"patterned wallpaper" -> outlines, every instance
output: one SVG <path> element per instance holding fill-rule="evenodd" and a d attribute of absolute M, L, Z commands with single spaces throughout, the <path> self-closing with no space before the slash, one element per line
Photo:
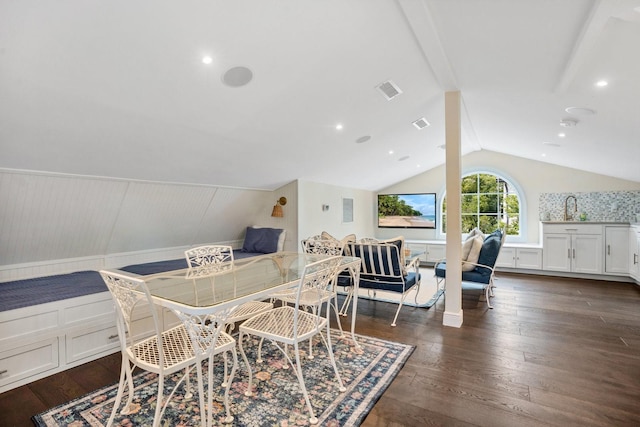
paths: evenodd
<path fill-rule="evenodd" d="M 636 213 L 640 213 L 640 191 L 605 191 L 603 192 L 550 193 L 541 193 L 539 200 L 539 212 L 541 220 L 560 221 L 564 219 L 564 204 L 567 197 L 571 196 L 575 196 L 577 200 L 577 214 L 586 213 L 586 221 L 593 221 L 631 222 L 636 223 Z M 573 199 L 569 199 L 569 212 L 573 213 L 574 205 Z"/>

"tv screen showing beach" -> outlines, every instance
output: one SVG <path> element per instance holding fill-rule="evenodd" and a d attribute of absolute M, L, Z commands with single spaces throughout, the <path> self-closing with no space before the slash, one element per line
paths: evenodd
<path fill-rule="evenodd" d="M 436 193 L 423 193 L 421 194 L 398 194 L 378 195 L 378 227 L 383 228 L 419 228 L 436 229 Z"/>

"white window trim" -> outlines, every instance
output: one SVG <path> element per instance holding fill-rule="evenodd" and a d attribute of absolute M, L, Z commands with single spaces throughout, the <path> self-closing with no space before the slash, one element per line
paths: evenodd
<path fill-rule="evenodd" d="M 519 229 L 520 233 L 518 236 L 510 235 L 505 235 L 505 242 L 521 243 L 526 241 L 526 236 L 528 235 L 527 224 L 527 204 L 524 191 L 517 181 L 507 174 L 501 171 L 490 168 L 473 168 L 463 170 L 461 177 L 465 177 L 469 175 L 478 174 L 491 174 L 503 179 L 508 182 L 510 186 L 514 189 L 518 196 L 520 201 L 520 225 Z M 442 208 L 446 194 L 446 185 L 443 185 L 440 191 L 438 216 L 439 224 L 437 228 L 437 234 L 439 239 L 446 239 L 446 233 L 442 233 L 443 218 L 442 217 Z M 463 234 L 464 239 L 467 234 Z"/>

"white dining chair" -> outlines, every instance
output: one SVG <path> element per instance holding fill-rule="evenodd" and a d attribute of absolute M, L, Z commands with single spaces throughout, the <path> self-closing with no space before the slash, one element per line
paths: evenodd
<path fill-rule="evenodd" d="M 203 245 L 186 250 L 185 255 L 189 268 L 220 266 L 220 268 L 232 268 L 234 260 L 234 254 L 231 246 L 223 245 Z M 267 311 L 273 308 L 273 303 L 264 301 L 249 301 L 236 307 L 229 313 L 228 317 L 224 320 L 226 333 L 231 334 L 238 323 L 243 321 L 253 316 Z M 223 386 L 227 383 L 227 375 L 228 367 L 226 357 L 225 360 L 225 380 Z"/>
<path fill-rule="evenodd" d="M 184 251 L 189 268 L 210 266 L 212 265 L 226 263 L 231 267 L 234 260 L 233 250 L 231 246 L 219 245 L 204 245 Z M 225 322 L 227 326 L 227 333 L 233 332 L 237 323 L 245 320 L 255 315 L 269 310 L 273 308 L 273 303 L 262 301 L 251 301 L 240 305 L 231 312 Z"/>
<path fill-rule="evenodd" d="M 296 288 L 294 306 L 284 305 L 252 317 L 240 325 L 238 341 L 240 345 L 241 354 L 249 372 L 248 386 L 245 395 L 252 396 L 252 370 L 245 352 L 243 336 L 247 335 L 254 336 L 272 343 L 280 350 L 289 363 L 295 367 L 295 372 L 310 415 L 309 420 L 311 424 L 317 424 L 318 420 L 311 404 L 305 384 L 301 363 L 299 344 L 319 335 L 326 346 L 339 388 L 342 393 L 346 390 L 342 382 L 336 363 L 331 342 L 330 321 L 330 310 L 328 306 L 332 299 L 326 297 L 326 291 L 339 272 L 341 257 L 336 256 L 311 263 L 305 266 L 299 284 Z M 293 346 L 295 364 L 286 350 L 288 346 Z M 318 311 L 310 312 L 301 308 L 308 305 L 318 307 Z M 321 316 L 323 304 L 326 317 Z M 326 330 L 326 338 L 322 333 Z M 256 363 L 260 363 L 259 356 Z"/>
<path fill-rule="evenodd" d="M 158 375 L 158 385 L 156 405 L 152 426 L 160 426 L 163 413 L 175 392 L 184 380 L 188 379 L 191 368 L 196 367 L 198 382 L 199 403 L 201 412 L 207 416 L 202 417 L 203 425 L 211 426 L 212 422 L 212 412 L 210 403 L 213 397 L 212 391 L 214 355 L 231 351 L 234 361 L 230 376 L 232 379 L 237 367 L 237 357 L 235 340 L 220 327 L 216 329 L 207 324 L 207 316 L 196 316 L 183 313 L 178 310 L 172 310 L 181 321 L 177 326 L 165 329 L 158 311 L 163 309 L 155 304 L 144 280 L 113 272 L 103 270 L 100 273 L 110 292 L 116 306 L 117 326 L 122 356 L 121 373 L 115 403 L 106 426 L 111 426 L 119 408 L 126 389 L 128 388 L 128 399 L 120 413 L 125 415 L 129 413 L 133 399 L 134 391 L 132 371 L 136 367 Z M 165 377 L 182 370 L 186 371 L 165 399 L 164 390 Z M 229 380 L 226 387 L 224 399 L 225 413 L 225 422 L 233 422 L 229 407 Z M 204 392 L 202 369 L 202 361 L 208 359 L 208 396 Z M 151 317 L 152 330 L 142 330 L 136 321 L 146 317 Z M 191 394 L 187 385 L 185 397 Z"/>

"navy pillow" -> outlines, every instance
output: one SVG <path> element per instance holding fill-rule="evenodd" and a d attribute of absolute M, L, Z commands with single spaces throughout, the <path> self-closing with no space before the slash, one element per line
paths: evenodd
<path fill-rule="evenodd" d="M 500 248 L 501 242 L 502 234 L 498 229 L 485 238 L 478 260 L 478 264 L 486 265 L 490 266 L 494 266 L 498 256 Z"/>
<path fill-rule="evenodd" d="M 272 253 L 277 252 L 277 247 L 279 236 L 282 231 L 281 229 L 267 228 L 259 228 L 247 227 L 246 233 L 242 249 L 243 252 L 264 253 Z"/>

